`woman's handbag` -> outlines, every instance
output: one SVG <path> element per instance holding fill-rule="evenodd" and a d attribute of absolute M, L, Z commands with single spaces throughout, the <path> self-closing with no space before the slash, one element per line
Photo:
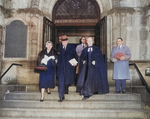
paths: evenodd
<path fill-rule="evenodd" d="M 36 72 L 37 71 L 47 71 L 47 66 L 45 64 L 41 64 L 35 67 Z"/>

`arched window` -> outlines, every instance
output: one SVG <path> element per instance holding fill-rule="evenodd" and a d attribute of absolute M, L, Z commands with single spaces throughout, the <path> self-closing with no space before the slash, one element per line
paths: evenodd
<path fill-rule="evenodd" d="M 5 52 L 4 57 L 7 58 L 25 58 L 26 56 L 27 40 L 27 27 L 23 22 L 19 20 L 16 20 L 12 22 L 7 26 L 6 27 L 6 31 L 5 46 Z"/>

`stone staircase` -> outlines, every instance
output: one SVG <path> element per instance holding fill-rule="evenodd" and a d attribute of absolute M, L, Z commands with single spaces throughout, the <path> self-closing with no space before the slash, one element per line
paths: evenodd
<path fill-rule="evenodd" d="M 77 93 L 75 93 L 75 88 L 76 87 L 72 86 L 68 89 L 70 90 L 69 94 L 65 94 L 65 100 L 62 102 L 58 102 L 59 99 L 57 87 L 56 88 L 51 90 L 52 93 L 49 96 L 46 92 L 44 102 L 39 102 L 40 96 L 40 92 L 34 91 L 24 92 L 26 91 L 19 91 L 8 93 L 5 94 L 4 100 L 1 101 L 0 106 L 0 119 L 150 119 L 150 112 L 144 109 L 145 105 L 145 104 L 141 102 L 141 98 L 139 94 L 134 93 L 120 94 L 116 94 L 113 92 L 108 93 L 110 94 L 100 95 L 94 95 L 87 100 L 83 101 L 82 100 L 82 96 L 81 96 Z"/>

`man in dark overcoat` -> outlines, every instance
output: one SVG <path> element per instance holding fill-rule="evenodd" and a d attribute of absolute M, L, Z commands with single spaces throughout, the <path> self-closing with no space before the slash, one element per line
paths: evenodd
<path fill-rule="evenodd" d="M 91 96 L 96 93 L 99 94 L 104 94 L 109 92 L 109 89 L 107 77 L 107 69 L 106 65 L 104 61 L 104 58 L 101 51 L 98 47 L 94 46 L 93 45 L 94 41 L 92 37 L 88 37 L 87 40 L 88 47 L 87 47 L 83 50 L 81 55 L 80 58 L 80 65 L 81 71 L 79 77 L 77 86 L 80 87 L 81 87 L 81 92 L 80 94 L 84 96 L 82 100 L 86 100 L 87 99 Z"/>
<path fill-rule="evenodd" d="M 69 85 L 74 84 L 75 68 L 75 66 L 78 64 L 74 64 L 72 65 L 69 61 L 73 59 L 74 57 L 77 62 L 78 59 L 77 54 L 74 46 L 70 44 L 68 44 L 68 39 L 66 35 L 63 35 L 61 41 L 62 39 L 62 45 L 60 49 L 59 47 L 58 56 L 58 68 L 57 72 L 59 87 L 59 98 L 60 96 L 59 102 L 61 102 L 65 99 L 64 94 L 68 94 L 68 91 Z"/>

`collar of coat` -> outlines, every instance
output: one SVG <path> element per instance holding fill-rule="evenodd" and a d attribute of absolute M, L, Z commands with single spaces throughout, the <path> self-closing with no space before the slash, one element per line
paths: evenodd
<path fill-rule="evenodd" d="M 100 50 L 100 48 L 96 46 L 92 45 L 94 46 L 91 46 L 93 50 L 93 51 L 98 50 Z M 87 47 L 83 50 L 86 50 L 88 53 L 88 48 L 90 47 Z"/>
<path fill-rule="evenodd" d="M 123 46 L 121 48 L 127 47 L 125 45 L 121 45 Z M 118 48 L 118 44 L 117 46 L 114 46 L 114 48 Z"/>

